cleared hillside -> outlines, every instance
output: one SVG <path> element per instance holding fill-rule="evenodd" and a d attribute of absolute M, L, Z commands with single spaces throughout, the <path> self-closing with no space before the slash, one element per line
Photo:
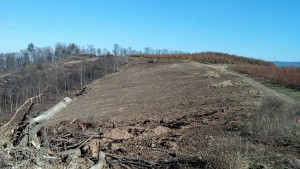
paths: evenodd
<path fill-rule="evenodd" d="M 85 119 L 92 117 L 103 119 L 109 119 L 118 123 L 127 122 L 134 120 L 144 120 L 149 118 L 158 120 L 164 118 L 175 118 L 192 113 L 210 111 L 218 111 L 225 110 L 227 114 L 235 113 L 247 108 L 255 105 L 254 103 L 258 102 L 263 93 L 245 82 L 241 78 L 222 72 L 213 69 L 200 63 L 189 61 L 162 61 L 148 64 L 146 59 L 132 64 L 128 67 L 120 72 L 111 75 L 99 80 L 94 81 L 91 85 L 88 86 L 89 90 L 85 96 L 77 98 L 76 104 L 72 105 L 66 112 L 61 113 L 61 117 L 56 117 L 56 121 L 65 118 L 81 118 Z"/>
<path fill-rule="evenodd" d="M 31 155 L 25 158 L 38 157 L 39 150 L 45 150 L 43 158 L 55 159 L 55 161 L 45 161 L 44 168 L 72 168 L 76 167 L 87 168 L 97 163 L 101 151 L 105 153 L 106 168 L 233 168 L 237 169 L 262 168 L 300 168 L 300 154 L 298 150 L 300 143 L 300 127 L 299 123 L 300 113 L 299 103 L 285 95 L 280 94 L 248 77 L 228 69 L 228 65 L 214 65 L 179 59 L 158 60 L 148 59 L 137 57 L 129 58 L 123 57 L 122 62 L 127 64 L 117 72 L 105 75 L 101 78 L 79 88 L 70 90 L 66 93 L 74 100 L 67 108 L 55 115 L 53 119 L 47 122 L 45 129 L 49 144 L 49 149 L 31 148 Z M 12 166 L 11 159 L 19 154 L 6 155 L 11 149 L 5 149 L 8 131 L 0 139 L 3 144 L 0 154 L 0 167 Z M 60 62 L 65 71 L 60 72 L 75 72 L 75 76 L 81 73 L 75 70 L 82 70 L 80 64 L 85 62 L 79 58 Z M 45 101 L 33 106 L 32 117 L 38 116 L 34 112 L 41 110 L 41 105 L 48 106 L 52 104 Z M 92 60 L 93 68 L 105 68 L 106 62 Z M 5 86 L 5 79 L 12 81 L 18 78 L 17 73 L 2 77 Z M 14 124 L 12 130 L 22 135 L 27 128 L 14 129 Z M 101 77 L 104 71 L 92 71 L 94 76 Z M 27 151 L 25 147 L 17 150 L 23 153 Z M 73 151 L 77 153 L 76 158 L 69 153 Z M 59 152 L 68 153 L 67 157 Z M 18 124 L 28 125 L 24 121 Z M 29 117 L 26 113 L 25 120 Z"/>
<path fill-rule="evenodd" d="M 298 164 L 296 159 L 299 158 L 299 154 L 295 153 L 298 142 L 294 136 L 295 126 L 292 116 L 296 109 L 283 109 L 282 104 L 295 105 L 295 101 L 268 88 L 240 74 L 227 70 L 225 66 L 219 65 L 208 65 L 192 61 L 176 60 L 162 60 L 156 61 L 139 58 L 130 58 L 130 64 L 119 72 L 107 76 L 88 85 L 86 93 L 75 98 L 75 102 L 62 112 L 55 116 L 53 120 L 48 123 L 48 132 L 53 137 L 70 133 L 96 133 L 101 135 L 99 141 L 102 150 L 112 155 L 108 160 L 112 168 L 120 168 L 124 165 L 134 168 L 148 168 L 141 164 L 146 164 L 151 166 L 170 167 L 204 168 L 210 166 L 222 168 L 248 168 L 252 165 L 271 167 L 278 167 L 281 162 L 286 161 L 285 167 L 292 168 L 297 168 Z M 113 158 L 125 159 L 132 161 L 139 160 L 139 164 L 126 163 L 126 161 L 114 161 Z M 287 139 L 290 146 L 283 146 Z M 278 133 L 270 135 L 273 131 Z M 282 114 L 285 110 L 288 114 Z M 268 121 L 262 121 L 265 117 Z M 112 140 L 120 140 L 116 142 Z"/>

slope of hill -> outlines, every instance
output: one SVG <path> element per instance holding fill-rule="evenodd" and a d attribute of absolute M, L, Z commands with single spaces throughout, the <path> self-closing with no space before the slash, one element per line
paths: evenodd
<path fill-rule="evenodd" d="M 235 105 L 245 104 L 233 98 L 245 97 L 247 104 L 259 101 L 255 97 L 260 97 L 260 92 L 251 86 L 245 83 L 241 79 L 226 73 L 220 72 L 196 62 L 188 61 L 164 61 L 152 63 L 145 63 L 148 61 L 144 59 L 143 63 L 134 63 L 130 66 L 122 71 L 99 80 L 94 81 L 89 87 L 91 91 L 84 97 L 77 98 L 78 104 L 75 104 L 62 114 L 62 117 L 57 117 L 58 119 L 65 118 L 72 118 L 75 112 L 77 118 L 88 118 L 87 115 L 107 119 L 105 116 L 111 116 L 110 119 L 118 123 L 127 122 L 131 120 L 144 120 L 149 118 L 159 120 L 162 118 L 174 118 L 194 112 L 207 110 L 230 109 L 230 112 L 238 111 L 241 107 Z M 225 100 L 230 99 L 234 99 L 229 103 Z"/>
<path fill-rule="evenodd" d="M 282 146 L 285 139 L 275 137 L 276 135 L 260 137 L 250 132 L 249 125 L 258 122 L 267 117 L 272 122 L 264 121 L 258 125 L 275 129 L 270 125 L 285 127 L 284 123 L 278 124 L 276 120 L 283 120 L 290 125 L 290 116 L 285 115 L 284 118 L 278 118 L 273 111 L 272 116 L 261 116 L 262 112 L 254 113 L 266 96 L 273 96 L 291 105 L 294 101 L 263 86 L 248 78 L 233 72 L 229 72 L 223 66 L 212 66 L 191 61 L 173 60 L 162 60 L 150 63 L 146 59 L 138 58 L 133 58 L 130 65 L 119 72 L 112 74 L 94 82 L 87 86 L 88 91 L 85 95 L 75 98 L 75 102 L 48 123 L 50 136 L 54 137 L 55 133 L 62 135 L 69 133 L 97 133 L 101 135 L 99 141 L 103 150 L 116 158 L 137 161 L 140 163 L 125 163 L 127 161 L 108 159 L 112 168 L 121 168 L 125 165 L 131 168 L 146 168 L 143 164 L 151 164 L 159 166 L 169 166 L 192 168 L 204 168 L 210 166 L 221 168 L 248 168 L 252 165 L 271 167 L 278 167 L 278 163 L 285 161 L 284 167 L 295 168 L 300 165 L 294 160 L 300 157 L 300 153 L 292 153 L 299 143 L 288 137 L 291 146 Z M 265 109 L 261 108 L 263 112 L 275 105 L 281 105 L 276 100 Z M 244 147 L 248 147 L 249 151 L 243 151 Z M 289 132 L 279 131 L 287 135 Z M 275 100 L 268 97 L 267 101 Z M 265 130 L 256 132 L 260 133 Z"/>

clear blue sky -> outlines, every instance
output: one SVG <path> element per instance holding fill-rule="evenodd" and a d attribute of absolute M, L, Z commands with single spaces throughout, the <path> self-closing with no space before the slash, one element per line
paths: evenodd
<path fill-rule="evenodd" d="M 131 47 L 142 51 L 146 46 L 155 49 L 163 49 L 180 50 L 189 52 L 216 51 L 270 60 L 291 61 L 300 61 L 300 0 L 0 0 L 0 52 L 18 51 L 27 47 L 28 43 L 32 43 L 36 46 L 54 46 L 56 42 L 68 43 L 73 42 L 83 46 L 92 44 L 96 47 L 111 49 L 116 42 L 123 47 Z"/>

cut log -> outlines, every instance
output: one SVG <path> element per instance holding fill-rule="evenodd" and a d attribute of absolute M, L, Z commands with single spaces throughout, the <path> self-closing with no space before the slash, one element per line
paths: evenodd
<path fill-rule="evenodd" d="M 89 168 L 92 169 L 102 169 L 104 167 L 105 161 L 105 153 L 101 151 L 97 154 L 99 154 L 98 157 L 99 161 L 98 159 L 98 163 L 91 167 Z"/>
<path fill-rule="evenodd" d="M 67 97 L 60 102 L 39 116 L 32 119 L 30 119 L 29 123 L 26 127 L 22 132 L 23 134 L 21 138 L 20 139 L 20 143 L 19 141 L 18 145 L 25 146 L 30 142 L 34 135 L 35 135 L 39 132 L 41 137 L 42 143 L 43 145 L 47 147 L 49 146 L 46 132 L 44 128 L 44 124 L 47 120 L 51 119 L 54 115 L 69 105 L 72 101 L 73 100 Z"/>
<path fill-rule="evenodd" d="M 69 104 L 72 102 L 72 99 L 68 97 L 65 98 L 60 102 L 45 112 L 40 115 L 41 116 L 36 117 L 30 121 L 30 124 L 42 123 L 50 119 L 51 118 L 58 112 L 65 108 Z"/>
<path fill-rule="evenodd" d="M 45 128 L 44 125 L 38 133 L 37 132 L 38 135 L 41 139 L 41 143 L 43 147 L 48 148 L 49 148 L 49 145 L 47 133 Z"/>
<path fill-rule="evenodd" d="M 37 132 L 38 132 L 42 129 L 43 125 L 44 124 L 38 124 L 34 126 L 33 127 L 28 129 L 28 127 L 26 127 L 28 130 L 27 129 L 28 133 L 24 135 L 21 139 L 21 140 L 18 145 L 25 146 L 27 146 L 28 142 L 30 142 Z"/>

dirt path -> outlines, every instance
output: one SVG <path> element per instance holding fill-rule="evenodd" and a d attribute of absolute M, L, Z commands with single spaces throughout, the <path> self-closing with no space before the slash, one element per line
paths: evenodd
<path fill-rule="evenodd" d="M 227 66 L 221 65 L 205 65 L 209 67 L 210 67 L 219 71 L 225 72 L 241 78 L 247 83 L 253 86 L 263 92 L 267 94 L 265 95 L 271 96 L 275 96 L 280 98 L 286 101 L 286 102 L 294 104 L 298 102 L 297 101 L 283 94 L 279 93 L 272 89 L 263 85 L 256 81 L 237 72 L 233 71 L 227 69 Z"/>

